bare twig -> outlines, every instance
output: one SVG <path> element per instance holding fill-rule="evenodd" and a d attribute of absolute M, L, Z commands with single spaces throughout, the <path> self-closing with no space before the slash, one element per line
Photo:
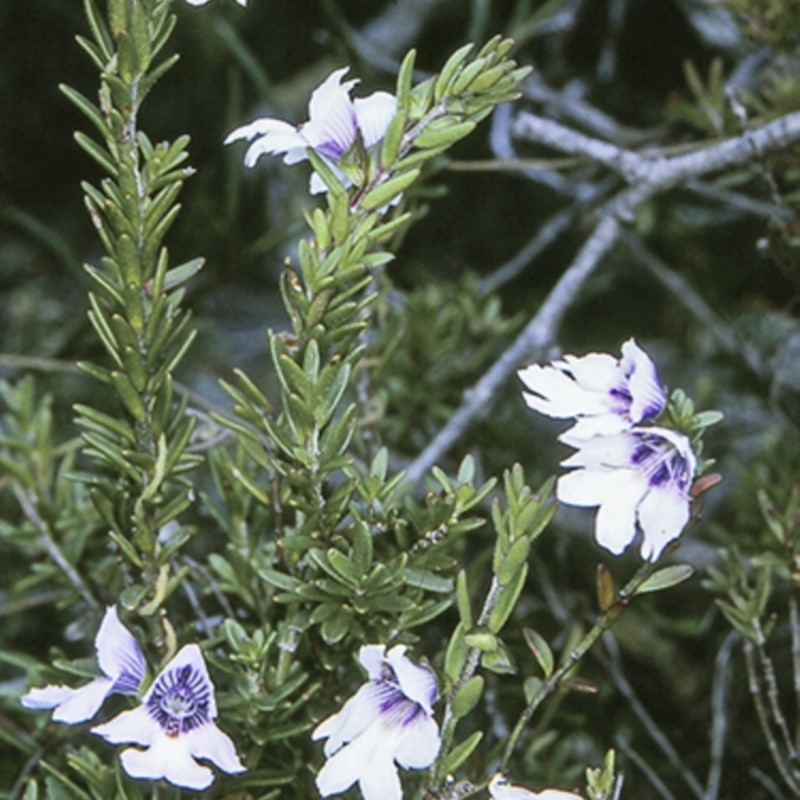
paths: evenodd
<path fill-rule="evenodd" d="M 745 639 L 743 646 L 747 670 L 749 691 L 755 707 L 757 716 L 770 753 L 777 768 L 787 786 L 796 797 L 800 790 L 790 767 L 786 760 L 772 729 L 772 727 L 758 677 L 758 670 L 754 643 L 749 639 Z"/>
<path fill-rule="evenodd" d="M 540 227 L 535 236 L 512 258 L 492 273 L 481 280 L 478 286 L 478 292 L 484 296 L 496 291 L 502 286 L 514 279 L 545 251 L 548 247 L 573 226 L 590 205 L 591 201 L 579 201 L 573 205 L 553 215 L 544 225 Z M 598 187 L 594 199 L 600 196 L 602 192 L 611 187 L 607 186 Z"/>
<path fill-rule="evenodd" d="M 684 277 L 673 271 L 644 245 L 640 238 L 628 230 L 623 230 L 620 235 L 620 239 L 635 257 L 638 264 L 645 267 L 712 335 L 722 349 L 732 355 L 743 359 L 748 368 L 762 380 L 768 380 L 769 370 L 757 350 L 747 343 L 741 340 L 734 330 L 715 313 Z"/>
<path fill-rule="evenodd" d="M 666 800 L 676 800 L 675 795 L 673 795 L 655 771 L 644 759 L 639 753 L 634 750 L 626 739 L 622 735 L 617 735 L 614 740 L 617 747 L 628 759 L 633 764 L 640 770 L 659 795 Z"/>
<path fill-rule="evenodd" d="M 597 226 L 568 270 L 564 273 L 538 311 L 518 337 L 489 370 L 466 395 L 462 405 L 423 451 L 406 470 L 405 485 L 411 487 L 417 485 L 428 471 L 461 435 L 478 415 L 487 411 L 498 388 L 525 359 L 538 356 L 550 344 L 567 309 L 616 238 L 620 224 L 614 215 L 607 215 Z"/>
<path fill-rule="evenodd" d="M 53 537 L 49 526 L 41 516 L 35 506 L 35 500 L 28 496 L 24 490 L 18 484 L 14 484 L 13 489 L 16 498 L 25 516 L 34 526 L 38 532 L 41 543 L 52 560 L 61 570 L 76 592 L 80 595 L 90 608 L 98 610 L 100 605 L 80 575 L 61 550 Z"/>
<path fill-rule="evenodd" d="M 478 415 L 487 411 L 498 388 L 524 360 L 538 357 L 552 341 L 568 307 L 574 301 L 583 285 L 618 238 L 622 222 L 630 220 L 637 209 L 655 195 L 693 179 L 733 166 L 747 163 L 758 154 L 800 142 L 800 112 L 788 115 L 741 136 L 682 155 L 647 158 L 575 132 L 565 127 L 523 111 L 514 125 L 515 133 L 566 152 L 583 155 L 618 171 L 632 184 L 603 206 L 598 215 L 598 222 L 576 257 L 523 331 L 490 369 L 466 395 L 462 405 L 407 470 L 405 484 L 412 487 L 419 483 L 427 472 L 461 435 Z"/>
<path fill-rule="evenodd" d="M 735 631 L 731 631 L 722 643 L 715 660 L 714 676 L 711 693 L 711 708 L 712 716 L 711 725 L 710 766 L 704 796 L 705 800 L 717 800 L 719 794 L 727 728 L 727 700 L 730 681 L 729 665 L 733 648 L 740 638 L 740 634 Z"/>
<path fill-rule="evenodd" d="M 623 669 L 618 646 L 613 636 L 607 636 L 604 640 L 604 644 L 609 654 L 608 660 L 595 650 L 594 656 L 607 671 L 621 695 L 625 697 L 629 705 L 649 736 L 684 780 L 692 794 L 700 800 L 704 799 L 704 791 L 698 779 L 686 765 L 668 737 L 647 710 L 628 681 Z"/>

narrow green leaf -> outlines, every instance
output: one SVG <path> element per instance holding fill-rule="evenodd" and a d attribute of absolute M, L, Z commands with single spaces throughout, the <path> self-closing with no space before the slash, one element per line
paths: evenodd
<path fill-rule="evenodd" d="M 464 628 L 468 630 L 473 627 L 473 618 L 468 588 L 467 577 L 466 571 L 462 569 L 459 572 L 457 578 L 457 602 L 460 618 Z"/>
<path fill-rule="evenodd" d="M 65 84 L 60 84 L 58 88 L 93 124 L 104 139 L 110 137 L 110 132 L 100 109 L 80 92 Z"/>
<path fill-rule="evenodd" d="M 660 591 L 682 583 L 690 577 L 695 572 L 692 566 L 684 564 L 672 565 L 658 570 L 648 577 L 636 590 L 636 594 L 640 594 Z"/>
<path fill-rule="evenodd" d="M 444 65 L 435 82 L 434 93 L 434 97 L 438 102 L 447 92 L 449 85 L 474 47 L 473 43 L 468 43 L 455 51 L 447 60 Z"/>
<path fill-rule="evenodd" d="M 387 205 L 412 185 L 420 175 L 420 169 L 414 169 L 396 175 L 365 194 L 360 202 L 361 207 L 368 211 L 380 208 Z"/>
<path fill-rule="evenodd" d="M 458 770 L 474 751 L 482 739 L 483 735 L 483 731 L 475 731 L 465 740 L 452 748 L 446 759 L 445 766 L 445 774 L 451 774 Z"/>
<path fill-rule="evenodd" d="M 413 76 L 413 72 L 416 59 L 416 49 L 411 49 L 404 58 L 399 68 L 396 83 L 396 90 L 397 108 L 407 113 L 409 109 L 409 97 Z"/>
<path fill-rule="evenodd" d="M 537 632 L 530 628 L 524 626 L 523 635 L 527 645 L 539 664 L 545 676 L 548 677 L 552 674 L 554 666 L 554 659 L 552 651 L 548 643 Z"/>
<path fill-rule="evenodd" d="M 421 149 L 448 147 L 471 133 L 476 128 L 476 123 L 472 121 L 458 122 L 454 119 L 440 120 L 438 124 L 432 124 L 424 129 L 422 133 L 414 139 L 414 145 Z"/>
<path fill-rule="evenodd" d="M 475 675 L 461 687 L 455 695 L 452 701 L 452 712 L 457 719 L 465 716 L 472 711 L 479 701 L 482 695 L 484 687 L 484 678 L 479 675 Z"/>
<path fill-rule="evenodd" d="M 507 585 L 501 589 L 497 601 L 490 614 L 488 628 L 495 633 L 499 632 L 503 627 L 513 611 L 523 589 L 528 572 L 528 564 L 524 563 Z"/>
<path fill-rule="evenodd" d="M 80 131 L 76 131 L 73 135 L 75 142 L 112 177 L 116 178 L 119 173 L 118 166 L 104 149 L 87 135 Z"/>

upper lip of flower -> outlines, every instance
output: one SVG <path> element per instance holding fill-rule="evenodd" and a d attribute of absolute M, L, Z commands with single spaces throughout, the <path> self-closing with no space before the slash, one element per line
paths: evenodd
<path fill-rule="evenodd" d="M 530 391 L 523 394 L 528 405 L 541 413 L 557 418 L 575 418 L 576 422 L 569 432 L 575 437 L 586 439 L 594 435 L 615 433 L 656 417 L 663 410 L 666 400 L 654 363 L 631 338 L 621 345 L 622 355 L 619 360 L 606 353 L 590 353 L 579 357 L 567 355 L 547 366 L 533 364 L 519 371 L 520 378 Z"/>
<path fill-rule="evenodd" d="M 144 657 L 135 639 L 120 621 L 115 606 L 109 606 L 106 611 L 95 638 L 95 646 L 97 662 L 104 676 L 76 689 L 63 686 L 48 686 L 41 689 L 32 689 L 21 698 L 23 707 L 34 709 L 54 708 L 53 721 L 76 724 L 94 717 L 108 694 L 116 693 L 136 695 L 147 671 Z"/>

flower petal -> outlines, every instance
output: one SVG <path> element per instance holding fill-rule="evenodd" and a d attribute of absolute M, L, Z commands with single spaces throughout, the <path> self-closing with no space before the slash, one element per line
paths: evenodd
<path fill-rule="evenodd" d="M 358 129 L 360 130 L 365 147 L 370 147 L 383 139 L 390 121 L 396 112 L 397 104 L 394 96 L 386 92 L 376 92 L 365 98 L 356 98 L 353 103 Z"/>
<path fill-rule="evenodd" d="M 647 480 L 644 474 L 633 471 L 618 471 L 616 489 L 599 508 L 595 522 L 595 538 L 600 545 L 615 555 L 619 555 L 630 545 L 636 534 L 636 513 L 642 498 L 647 491 Z"/>
<path fill-rule="evenodd" d="M 115 607 L 111 606 L 106 611 L 95 639 L 97 661 L 103 673 L 114 681 L 113 691 L 125 694 L 137 694 L 145 675 L 146 667 L 145 659 L 136 640 L 120 621 Z"/>
<path fill-rule="evenodd" d="M 418 712 L 416 717 L 409 723 L 405 725 L 394 749 L 394 757 L 400 765 L 407 769 L 423 769 L 431 765 L 438 754 L 441 744 L 438 724 L 430 717 Z"/>
<path fill-rule="evenodd" d="M 656 417 L 664 408 L 666 401 L 664 390 L 659 379 L 655 365 L 649 357 L 636 343 L 633 338 L 623 343 L 621 350 L 623 357 L 621 363 L 622 369 L 628 380 L 628 387 L 631 395 L 630 416 L 632 423 L 638 423 Z"/>
<path fill-rule="evenodd" d="M 351 786 L 359 779 L 363 768 L 373 757 L 373 751 L 377 743 L 379 736 L 376 730 L 370 729 L 329 756 L 317 775 L 315 781 L 320 794 L 324 797 L 346 791 Z M 374 723 L 377 730 L 378 725 Z"/>
<path fill-rule="evenodd" d="M 310 145 L 322 155 L 333 160 L 338 160 L 354 144 L 356 133 L 356 116 L 349 92 L 358 81 L 352 80 L 341 84 L 341 79 L 349 68 L 343 68 L 333 72 L 312 94 L 309 105 L 309 121 L 298 129 Z"/>
<path fill-rule="evenodd" d="M 359 780 L 359 787 L 364 800 L 402 800 L 403 794 L 398 772 L 392 760 L 390 751 L 386 751 L 382 748 L 378 748 L 371 759 L 364 763 Z"/>
<path fill-rule="evenodd" d="M 581 507 L 591 507 L 600 505 L 613 495 L 619 480 L 619 476 L 616 470 L 601 470 L 579 469 L 558 477 L 556 492 L 557 499 L 563 504 Z"/>
<path fill-rule="evenodd" d="M 316 776 L 316 784 L 321 795 L 325 797 L 345 791 L 358 780 L 364 800 L 401 800 L 402 794 L 398 775 L 394 763 L 394 752 L 399 733 L 395 729 L 376 723 L 373 727 L 344 747 L 328 759 Z"/>
<path fill-rule="evenodd" d="M 523 397 L 528 406 L 541 413 L 554 418 L 565 418 L 583 415 L 591 415 L 605 413 L 609 410 L 608 403 L 604 395 L 589 391 L 579 385 L 561 370 L 553 366 L 542 367 L 536 363 L 518 372 L 519 377 L 532 393 L 523 392 Z"/>
<path fill-rule="evenodd" d="M 210 761 L 223 771 L 232 774 L 243 772 L 245 768 L 242 764 L 236 751 L 233 741 L 220 729 L 212 723 L 197 728 L 184 735 L 188 749 L 192 756 Z"/>
<path fill-rule="evenodd" d="M 574 793 L 556 789 L 546 789 L 539 792 L 533 792 L 524 787 L 513 785 L 506 782 L 502 775 L 498 773 L 492 780 L 489 786 L 489 793 L 494 800 L 582 800 L 581 795 Z"/>
<path fill-rule="evenodd" d="M 596 436 L 584 441 L 580 441 L 572 437 L 572 430 L 558 436 L 559 440 L 579 450 L 560 463 L 565 467 L 582 467 L 590 469 L 607 469 L 630 468 L 633 464 L 633 455 L 639 443 L 639 439 L 627 431 L 611 435 Z"/>
<path fill-rule="evenodd" d="M 161 734 L 151 747 L 144 750 L 129 748 L 121 753 L 120 760 L 124 769 L 131 777 L 154 780 L 165 779 L 174 785 L 192 790 L 199 791 L 209 787 L 215 778 L 212 770 L 197 763 L 189 752 L 184 737 L 171 737 Z"/>
<path fill-rule="evenodd" d="M 53 709 L 69 698 L 77 690 L 63 685 L 50 685 L 42 688 L 34 688 L 30 690 L 20 698 L 21 705 L 25 708 L 33 710 Z"/>
<path fill-rule="evenodd" d="M 133 743 L 148 746 L 158 737 L 161 732 L 159 725 L 150 715 L 143 704 L 133 709 L 124 711 L 105 723 L 92 728 L 91 732 L 103 738 L 112 744 Z"/>
<path fill-rule="evenodd" d="M 366 731 L 380 716 L 380 702 L 384 693 L 380 683 L 372 681 L 360 688 L 345 704 L 340 711 L 322 721 L 312 732 L 312 741 L 327 738 L 324 748 L 324 754 L 328 756 L 340 749 L 342 745 L 358 737 Z"/>
<path fill-rule="evenodd" d="M 562 362 L 554 362 L 554 366 L 560 366 L 571 374 L 580 387 L 593 393 L 605 394 L 617 387 L 619 383 L 620 373 L 619 361 L 609 354 L 592 352 L 582 356 L 565 355 Z"/>
<path fill-rule="evenodd" d="M 438 695 L 438 687 L 435 675 L 429 668 L 415 664 L 405 655 L 406 647 L 398 644 L 387 653 L 386 660 L 393 669 L 398 680 L 400 689 L 405 696 L 421 706 L 428 714 L 432 714 L 432 705 Z"/>
<path fill-rule="evenodd" d="M 639 505 L 638 517 L 643 536 L 640 552 L 642 559 L 656 561 L 668 543 L 679 537 L 690 517 L 690 500 L 676 487 L 670 486 L 662 488 L 654 488 L 649 491 Z"/>
<path fill-rule="evenodd" d="M 113 680 L 106 678 L 98 678 L 83 687 L 74 690 L 71 697 L 62 702 L 54 711 L 52 717 L 53 721 L 74 724 L 88 720 L 95 716 L 106 697 L 113 691 Z"/>
<path fill-rule="evenodd" d="M 147 705 L 151 697 L 163 682 L 164 676 L 177 673 L 188 668 L 198 683 L 206 688 L 208 693 L 208 717 L 214 720 L 217 716 L 217 709 L 215 701 L 214 686 L 210 678 L 200 647 L 196 644 L 188 644 L 183 646 L 161 671 L 149 688 L 142 701 L 143 707 Z"/>
<path fill-rule="evenodd" d="M 383 666 L 386 659 L 386 648 L 382 645 L 363 645 L 359 651 L 359 661 L 366 671 L 371 680 L 376 681 L 383 679 Z"/>

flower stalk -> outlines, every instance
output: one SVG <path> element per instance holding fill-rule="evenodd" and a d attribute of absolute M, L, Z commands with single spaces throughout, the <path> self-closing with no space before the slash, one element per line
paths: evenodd
<path fill-rule="evenodd" d="M 499 770 L 504 771 L 507 767 L 524 730 L 537 710 L 548 697 L 555 692 L 568 672 L 579 663 L 601 636 L 610 629 L 629 604 L 641 586 L 654 572 L 655 562 L 645 561 L 628 582 L 619 592 L 615 603 L 600 615 L 594 625 L 560 665 L 547 677 L 528 703 L 519 718 L 506 743 Z"/>

